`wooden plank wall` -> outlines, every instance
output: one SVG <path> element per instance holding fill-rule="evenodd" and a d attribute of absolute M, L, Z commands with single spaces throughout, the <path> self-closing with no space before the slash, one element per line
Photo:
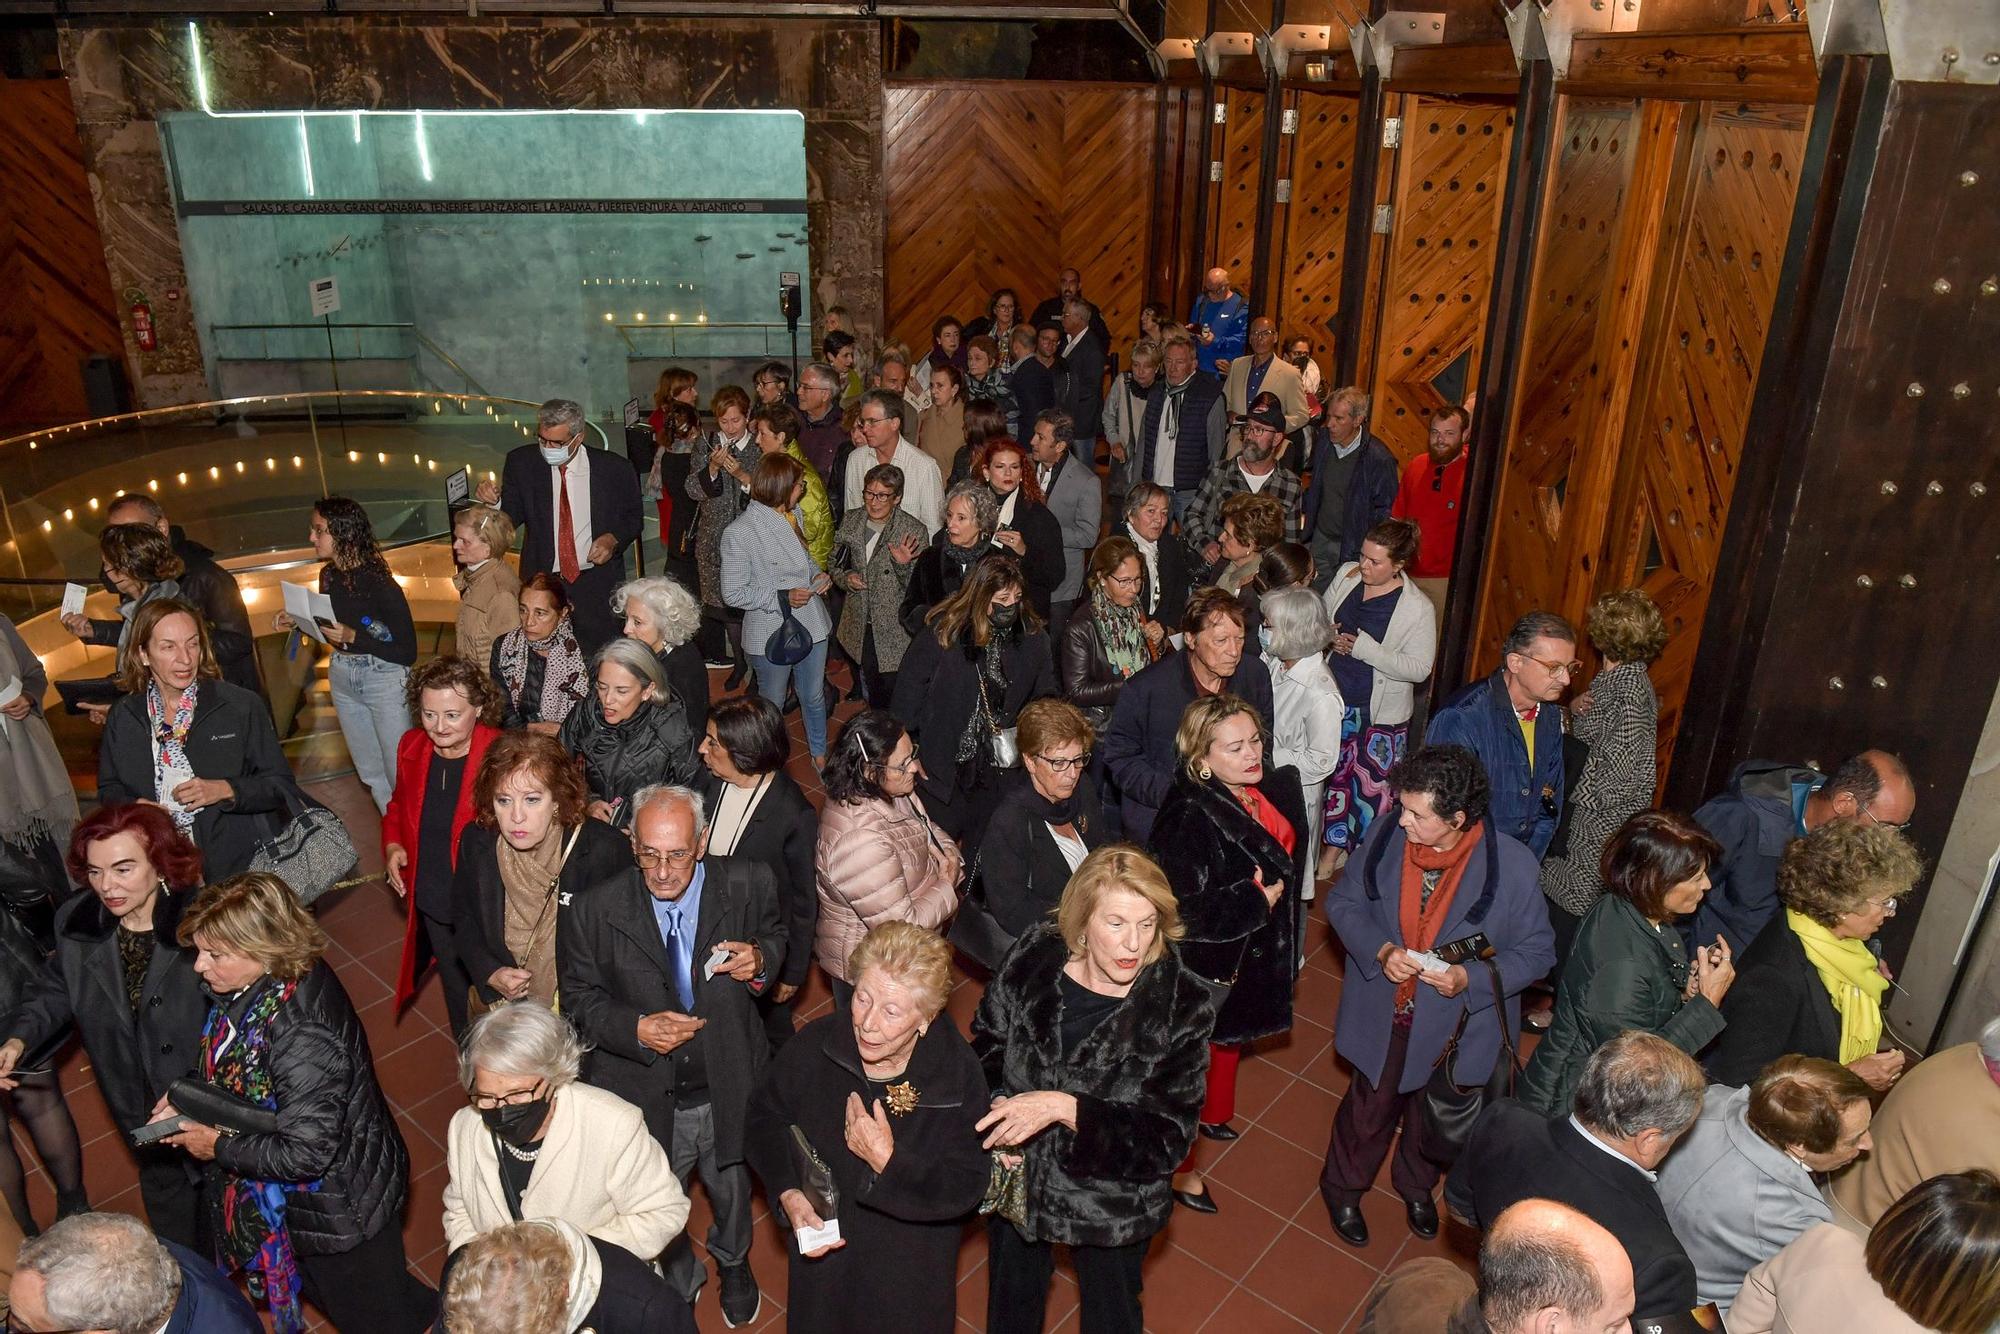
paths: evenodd
<path fill-rule="evenodd" d="M 1324 369 L 1332 367 L 1341 285 L 1358 128 L 1358 98 L 1352 94 L 1298 93 L 1299 126 L 1290 161 L 1291 202 L 1278 210 L 1284 237 L 1278 251 L 1284 282 L 1273 286 L 1282 304 L 1277 314 L 1286 341 L 1303 334 L 1313 338 L 1314 355 Z"/>
<path fill-rule="evenodd" d="M 1088 297 L 1099 305 L 1118 345 L 1136 328 L 1139 308 L 1148 298 L 1149 238 L 1155 179 L 1155 91 L 1151 86 L 995 83 L 892 83 L 884 89 L 887 328 L 920 356 L 929 347 L 932 321 L 946 312 L 967 320 L 984 313 L 991 290 L 1011 285 L 1021 296 L 1024 315 L 1055 290 L 1061 267 L 1078 268 Z"/>
<path fill-rule="evenodd" d="M 27 425 L 74 420 L 90 415 L 81 372 L 84 359 L 98 353 L 124 357 L 118 309 L 111 289 L 67 80 L 59 79 L 0 80 L 0 218 L 0 355 L 0 422 Z"/>
<path fill-rule="evenodd" d="M 1225 122 L 1217 129 L 1215 159 L 1223 164 L 1221 180 L 1211 186 L 1211 231 L 1204 268 L 1220 266 L 1231 271 L 1236 290 L 1247 294 L 1251 290 L 1267 96 L 1262 92 L 1233 88 L 1217 88 L 1218 103 L 1225 108 Z"/>

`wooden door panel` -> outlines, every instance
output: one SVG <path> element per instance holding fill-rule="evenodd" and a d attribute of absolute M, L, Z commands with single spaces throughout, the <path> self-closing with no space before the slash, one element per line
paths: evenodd
<path fill-rule="evenodd" d="M 1292 193 L 1285 239 L 1283 332 L 1287 339 L 1303 334 L 1312 338 L 1314 355 L 1323 368 L 1331 368 L 1334 353 L 1333 338 L 1341 292 L 1346 230 L 1358 128 L 1358 97 L 1342 94 L 1304 93 L 1299 96 L 1299 126 L 1292 158 Z"/>
<path fill-rule="evenodd" d="M 1155 109 L 1153 96 L 1127 89 L 1079 89 L 1064 96 L 1064 130 L 1058 194 L 1062 206 L 1061 247 L 1063 263 L 1079 268 L 1087 298 L 1098 305 L 1114 344 L 1105 351 L 1123 356 L 1137 331 L 1139 310 L 1148 298 L 1147 247 L 1156 175 L 1153 156 Z"/>
<path fill-rule="evenodd" d="M 1263 133 L 1267 99 L 1264 93 L 1231 88 L 1217 92 L 1227 106 L 1217 158 L 1222 162 L 1222 180 L 1211 187 L 1216 203 L 1214 233 L 1209 249 L 1211 265 L 1230 269 L 1236 290 L 1247 293 L 1251 286 L 1256 234 L 1258 196 L 1262 174 Z"/>

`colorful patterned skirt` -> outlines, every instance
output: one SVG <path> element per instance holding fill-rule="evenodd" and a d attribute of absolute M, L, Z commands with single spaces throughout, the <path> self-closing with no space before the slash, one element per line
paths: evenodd
<path fill-rule="evenodd" d="M 1388 771 L 1406 755 L 1409 725 L 1372 726 L 1367 723 L 1365 706 L 1348 706 L 1342 718 L 1340 758 L 1325 787 L 1323 842 L 1351 852 L 1357 848 L 1373 820 L 1388 810 L 1392 799 L 1388 783 Z"/>

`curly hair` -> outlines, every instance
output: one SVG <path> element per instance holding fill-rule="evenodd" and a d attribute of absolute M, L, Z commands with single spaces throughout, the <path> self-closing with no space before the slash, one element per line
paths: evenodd
<path fill-rule="evenodd" d="M 554 807 L 554 823 L 564 829 L 576 828 L 586 817 L 589 795 L 579 765 L 554 736 L 526 731 L 509 731 L 492 741 L 474 778 L 473 803 L 475 822 L 489 829 L 497 827 L 495 804 L 500 787 L 519 773 L 546 792 Z"/>
<path fill-rule="evenodd" d="M 426 690 L 456 690 L 478 712 L 478 721 L 497 728 L 502 723 L 506 701 L 504 694 L 480 667 L 468 659 L 452 654 L 431 659 L 417 666 L 409 673 L 406 684 L 406 706 L 413 726 L 421 727 L 422 695 Z"/>
<path fill-rule="evenodd" d="M 1003 436 L 989 439 L 976 450 L 971 461 L 971 477 L 989 485 L 988 468 L 993 456 L 1009 451 L 1017 457 L 1021 470 L 1019 489 L 1022 498 L 1038 504 L 1045 502 L 1035 470 L 1031 463 L 1028 450 L 1011 437 Z M 996 500 L 996 506 L 1005 502 Z"/>
<path fill-rule="evenodd" d="M 1425 745 L 1395 764 L 1388 775 L 1388 784 L 1395 794 L 1422 793 L 1430 797 L 1434 813 L 1446 822 L 1463 813 L 1466 828 L 1483 821 L 1490 807 L 1491 788 L 1483 763 L 1471 749 L 1453 745 Z"/>
<path fill-rule="evenodd" d="M 1834 819 L 1789 844 L 1783 852 L 1778 871 L 1778 892 L 1782 904 L 1831 929 L 1843 916 L 1857 911 L 1875 894 L 1902 895 L 1914 887 L 1923 874 L 1923 861 L 1903 832 L 1885 825 Z"/>
<path fill-rule="evenodd" d="M 947 492 L 940 506 L 940 514 L 947 513 L 954 502 L 963 500 L 970 506 L 979 531 L 979 544 L 983 545 L 990 540 L 997 527 L 998 504 L 984 482 L 967 479 L 952 486 Z"/>
<path fill-rule="evenodd" d="M 442 1295 L 442 1324 L 448 1334 L 555 1334 L 567 1328 L 566 1298 L 571 1260 L 570 1248 L 557 1225 L 544 1221 L 525 1221 L 505 1225 L 475 1237 L 460 1253 Z"/>
<path fill-rule="evenodd" d="M 174 551 L 167 537 L 150 523 L 109 524 L 100 535 L 100 554 L 107 570 L 127 575 L 147 585 L 178 578 L 185 570 L 184 561 Z"/>
<path fill-rule="evenodd" d="M 326 524 L 334 546 L 331 562 L 336 569 L 346 571 L 365 568 L 373 569 L 386 578 L 390 577 L 389 567 L 382 555 L 367 512 L 356 500 L 342 496 L 326 496 L 314 504 L 313 510 Z"/>
<path fill-rule="evenodd" d="M 1284 507 L 1275 497 L 1241 492 L 1224 499 L 1220 513 L 1221 525 L 1234 528 L 1238 540 L 1255 551 L 1266 551 L 1283 538 L 1287 514 Z"/>
<path fill-rule="evenodd" d="M 634 601 L 646 609 L 661 640 L 662 649 L 672 650 L 693 638 L 700 628 L 700 606 L 693 594 L 681 584 L 665 576 L 655 575 L 636 578 L 619 585 L 611 596 L 611 608 L 615 614 L 624 616 Z"/>
<path fill-rule="evenodd" d="M 1670 636 L 1662 612 L 1649 596 L 1637 587 L 1605 593 L 1592 603 L 1586 613 L 1585 623 L 1587 636 L 1603 656 L 1617 662 L 1651 663 L 1659 657 Z"/>
<path fill-rule="evenodd" d="M 848 983 L 858 983 L 869 967 L 908 988 L 919 1009 L 930 1019 L 936 1018 L 951 993 L 952 948 L 936 931 L 908 921 L 885 921 L 873 927 L 852 950 L 846 962 Z"/>
<path fill-rule="evenodd" d="M 148 862 L 171 889 L 187 890 L 202 884 L 202 852 L 180 831 L 163 807 L 145 801 L 102 806 L 77 824 L 70 837 L 65 863 L 73 884 L 88 885 L 90 846 L 121 834 L 130 834 L 143 846 Z"/>

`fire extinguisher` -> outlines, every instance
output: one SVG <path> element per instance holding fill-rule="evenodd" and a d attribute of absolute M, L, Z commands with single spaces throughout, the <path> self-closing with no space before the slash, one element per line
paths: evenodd
<path fill-rule="evenodd" d="M 144 293 L 135 289 L 127 295 L 132 298 L 129 314 L 135 342 L 141 351 L 150 352 L 157 348 L 157 335 L 149 302 Z"/>

